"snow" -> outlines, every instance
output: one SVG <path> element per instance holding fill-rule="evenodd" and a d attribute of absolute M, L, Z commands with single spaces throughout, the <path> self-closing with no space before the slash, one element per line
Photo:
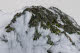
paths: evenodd
<path fill-rule="evenodd" d="M 52 53 L 60 53 L 58 52 L 65 53 L 79 53 L 79 52 L 75 46 L 71 45 L 71 41 L 70 43 L 69 41 L 64 34 L 59 37 L 54 36 L 56 37 L 55 40 L 57 40 L 56 42 L 58 43 L 54 45 L 56 46 L 51 47 L 53 48 L 50 49 L 54 52 Z M 58 40 L 59 38 L 61 40 Z M 54 41 L 54 39 L 52 40 Z M 56 38 L 57 38 L 58 39 L 56 39 Z"/>
<path fill-rule="evenodd" d="M 22 15 L 21 16 L 17 18 L 16 22 L 11 24 L 11 27 L 15 28 L 15 30 L 10 32 L 11 33 L 7 33 L 4 28 L 4 27 L 1 28 L 0 32 L 0 36 L 1 38 L 0 39 L 1 39 L 3 35 L 7 37 L 5 38 L 9 41 L 7 42 L 3 42 L 5 41 L 0 40 L 0 50 L 1 53 L 47 53 L 47 50 L 51 50 L 52 53 L 80 53 L 80 36 L 79 35 L 75 33 L 76 34 L 71 34 L 65 33 L 73 40 L 71 41 L 75 42 L 75 45 L 72 45 L 72 42 L 68 39 L 70 38 L 68 38 L 63 34 L 55 35 L 57 34 L 51 33 L 50 29 L 44 29 L 40 26 L 40 22 L 39 24 L 38 28 L 37 26 L 38 31 L 42 36 L 37 40 L 33 40 L 34 35 L 35 31 L 35 27 L 31 27 L 30 29 L 28 24 L 31 18 L 32 14 L 31 12 L 26 11 L 26 14 Z M 51 41 L 55 42 L 54 43 L 54 45 L 51 45 L 47 44 L 48 39 L 47 36 L 48 35 L 51 37 Z M 12 14 L 8 14 L 2 15 L 5 13 L 1 14 L 2 17 L 6 18 L 13 17 L 13 14 L 16 14 L 14 13 Z M 5 25 L 0 25 L 2 26 L 6 26 L 10 21 L 12 19 L 10 18 L 10 20 L 6 21 L 5 20 Z M 58 15 L 58 20 L 62 21 L 60 19 Z M 62 29 L 61 29 L 62 31 L 64 30 Z M 63 22 L 59 22 L 61 23 Z"/>

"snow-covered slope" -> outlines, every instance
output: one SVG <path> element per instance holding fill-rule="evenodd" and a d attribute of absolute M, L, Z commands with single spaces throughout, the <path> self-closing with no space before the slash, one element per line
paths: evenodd
<path fill-rule="evenodd" d="M 3 53 L 80 53 L 80 45 L 79 47 L 80 43 L 80 26 L 78 26 L 78 25 L 75 21 L 75 20 L 71 18 L 71 17 L 67 15 L 57 8 L 56 7 L 52 7 L 48 8 L 48 9 L 41 6 L 30 6 L 32 7 L 28 7 L 23 10 L 23 12 L 18 13 L 14 15 L 13 19 L 11 20 L 10 24 L 7 25 L 3 31 L 1 31 L 0 38 L 0 52 Z"/>

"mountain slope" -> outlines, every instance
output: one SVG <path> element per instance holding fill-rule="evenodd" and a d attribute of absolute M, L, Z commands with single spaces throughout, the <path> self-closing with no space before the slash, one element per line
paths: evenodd
<path fill-rule="evenodd" d="M 23 12 L 17 13 L 11 21 L 10 24 L 8 24 L 5 28 L 4 32 L 3 32 L 1 37 L 1 41 L 5 43 L 3 44 L 6 44 L 8 49 L 7 48 L 7 53 L 80 53 L 80 45 L 79 47 L 80 43 L 80 26 L 78 26 L 78 25 L 75 21 L 75 20 L 71 18 L 71 17 L 67 15 L 57 8 L 55 7 L 51 7 L 47 9 L 47 8 L 40 6 L 30 6 L 32 7 L 28 7 L 23 10 Z"/>

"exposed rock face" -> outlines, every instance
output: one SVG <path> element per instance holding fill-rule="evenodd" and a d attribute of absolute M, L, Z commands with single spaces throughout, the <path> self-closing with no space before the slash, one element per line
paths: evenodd
<path fill-rule="evenodd" d="M 79 37 L 80 39 L 79 33 L 80 35 L 80 28 L 76 22 L 71 17 L 67 15 L 57 8 L 55 7 L 51 7 L 48 9 L 45 8 L 41 6 L 33 6 L 31 7 L 26 8 L 22 11 L 24 12 L 18 13 L 17 13 L 11 21 L 11 23 L 7 26 L 4 28 L 6 29 L 4 37 L 5 41 L 4 39 L 3 41 L 9 44 L 10 52 L 12 53 L 16 52 L 15 53 L 21 52 L 19 53 L 74 53 L 78 52 L 79 53 L 80 51 L 80 47 L 78 47 L 80 43 L 78 42 L 80 42 Z M 5 39 L 5 35 L 6 37 L 8 39 Z"/>

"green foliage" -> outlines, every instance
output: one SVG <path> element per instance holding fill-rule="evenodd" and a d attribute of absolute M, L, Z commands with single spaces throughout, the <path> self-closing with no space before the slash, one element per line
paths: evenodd
<path fill-rule="evenodd" d="M 60 25 L 58 24 L 55 25 L 58 27 L 60 27 Z"/>
<path fill-rule="evenodd" d="M 76 33 L 80 35 L 80 31 L 79 31 Z"/>
<path fill-rule="evenodd" d="M 36 40 L 40 38 L 41 36 L 42 35 L 38 33 L 37 29 L 36 29 L 33 40 Z"/>
<path fill-rule="evenodd" d="M 22 13 L 17 13 L 16 15 L 15 13 L 13 20 L 12 18 L 11 22 L 15 23 L 16 19 L 16 18 L 20 17 Z"/>
<path fill-rule="evenodd" d="M 75 33 L 76 33 L 77 29 L 73 26 L 69 25 L 64 25 L 63 29 L 70 34 Z"/>
<path fill-rule="evenodd" d="M 10 23 L 9 25 L 5 27 L 5 29 L 10 28 Z"/>
<path fill-rule="evenodd" d="M 47 22 L 46 24 L 49 29 L 51 25 L 50 22 Z"/>
<path fill-rule="evenodd" d="M 57 27 L 53 26 L 51 26 L 50 29 L 52 33 L 59 34 L 61 32 Z"/>
<path fill-rule="evenodd" d="M 8 42 L 8 40 L 6 39 L 4 39 L 1 41 Z"/>
<path fill-rule="evenodd" d="M 28 11 L 32 13 L 32 16 L 28 24 L 29 24 L 29 27 L 36 27 L 40 24 L 38 23 L 41 23 L 41 27 L 43 27 L 43 29 L 50 29 L 52 33 L 58 34 L 62 31 L 60 31 L 57 27 L 62 28 L 65 30 L 63 31 L 70 33 L 68 34 L 76 33 L 77 32 L 79 35 L 80 33 L 78 32 L 77 31 L 80 31 L 80 29 L 79 29 L 73 25 L 72 21 L 69 19 L 68 15 L 64 14 L 66 13 L 62 14 L 62 12 L 60 10 L 55 7 L 51 8 L 49 8 L 53 10 L 57 13 L 55 14 L 47 9 L 41 6 L 33 6 L 29 8 L 27 8 L 21 13 L 19 13 L 15 14 L 14 18 L 12 19 L 10 24 L 15 23 L 16 19 L 20 17 L 21 15 L 25 15 L 26 11 Z M 7 28 L 7 32 L 9 32 L 15 29 L 11 27 L 10 26 L 10 25 L 5 28 Z M 58 16 L 59 14 L 61 21 L 65 24 L 63 25 L 59 23 L 58 22 L 57 20 Z M 58 26 L 56 27 L 54 26 Z M 55 9 L 57 10 L 54 10 Z"/>
<path fill-rule="evenodd" d="M 75 45 L 74 41 L 73 43 L 72 41 L 72 45 Z"/>
<path fill-rule="evenodd" d="M 18 13 L 14 16 L 19 17 L 20 17 L 22 13 Z"/>
<path fill-rule="evenodd" d="M 48 34 L 47 38 L 48 38 L 47 44 L 54 45 L 53 41 L 51 41 L 51 38 Z"/>
<path fill-rule="evenodd" d="M 47 50 L 47 53 L 52 53 L 51 50 Z"/>
<path fill-rule="evenodd" d="M 57 21 L 57 15 L 55 16 L 56 15 L 52 13 L 52 12 L 45 8 L 44 7 L 32 6 L 32 8 L 27 8 L 22 12 L 28 11 L 33 13 L 31 19 L 29 23 L 29 27 L 35 27 L 39 25 L 39 23 L 41 23 L 41 27 L 43 27 L 43 29 L 50 29 L 52 33 L 56 33 L 56 34 L 60 33 L 60 30 L 53 26 L 54 25 L 56 24 L 56 26 L 60 27 L 60 26 Z M 46 13 L 45 14 L 45 12 L 46 12 Z M 33 16 L 33 14 L 34 14 L 34 15 Z"/>
<path fill-rule="evenodd" d="M 10 23 L 6 28 L 5 26 L 6 32 L 10 32 L 16 30 L 12 27 L 10 27 Z"/>
<path fill-rule="evenodd" d="M 55 34 L 58 34 L 62 32 L 58 29 L 55 30 L 57 30 Z"/>
<path fill-rule="evenodd" d="M 45 23 L 41 22 L 41 27 L 43 27 L 43 29 L 47 29 L 48 28 Z"/>
<path fill-rule="evenodd" d="M 80 29 L 74 26 L 72 20 L 70 20 L 68 15 L 64 14 L 66 15 L 60 15 L 61 17 L 61 19 L 64 24 L 63 26 L 65 27 L 62 27 L 65 31 L 69 33 L 69 34 L 76 33 L 76 31 L 80 31 Z"/>
<path fill-rule="evenodd" d="M 11 27 L 7 29 L 6 32 L 10 32 L 15 30 L 15 29 Z"/>

